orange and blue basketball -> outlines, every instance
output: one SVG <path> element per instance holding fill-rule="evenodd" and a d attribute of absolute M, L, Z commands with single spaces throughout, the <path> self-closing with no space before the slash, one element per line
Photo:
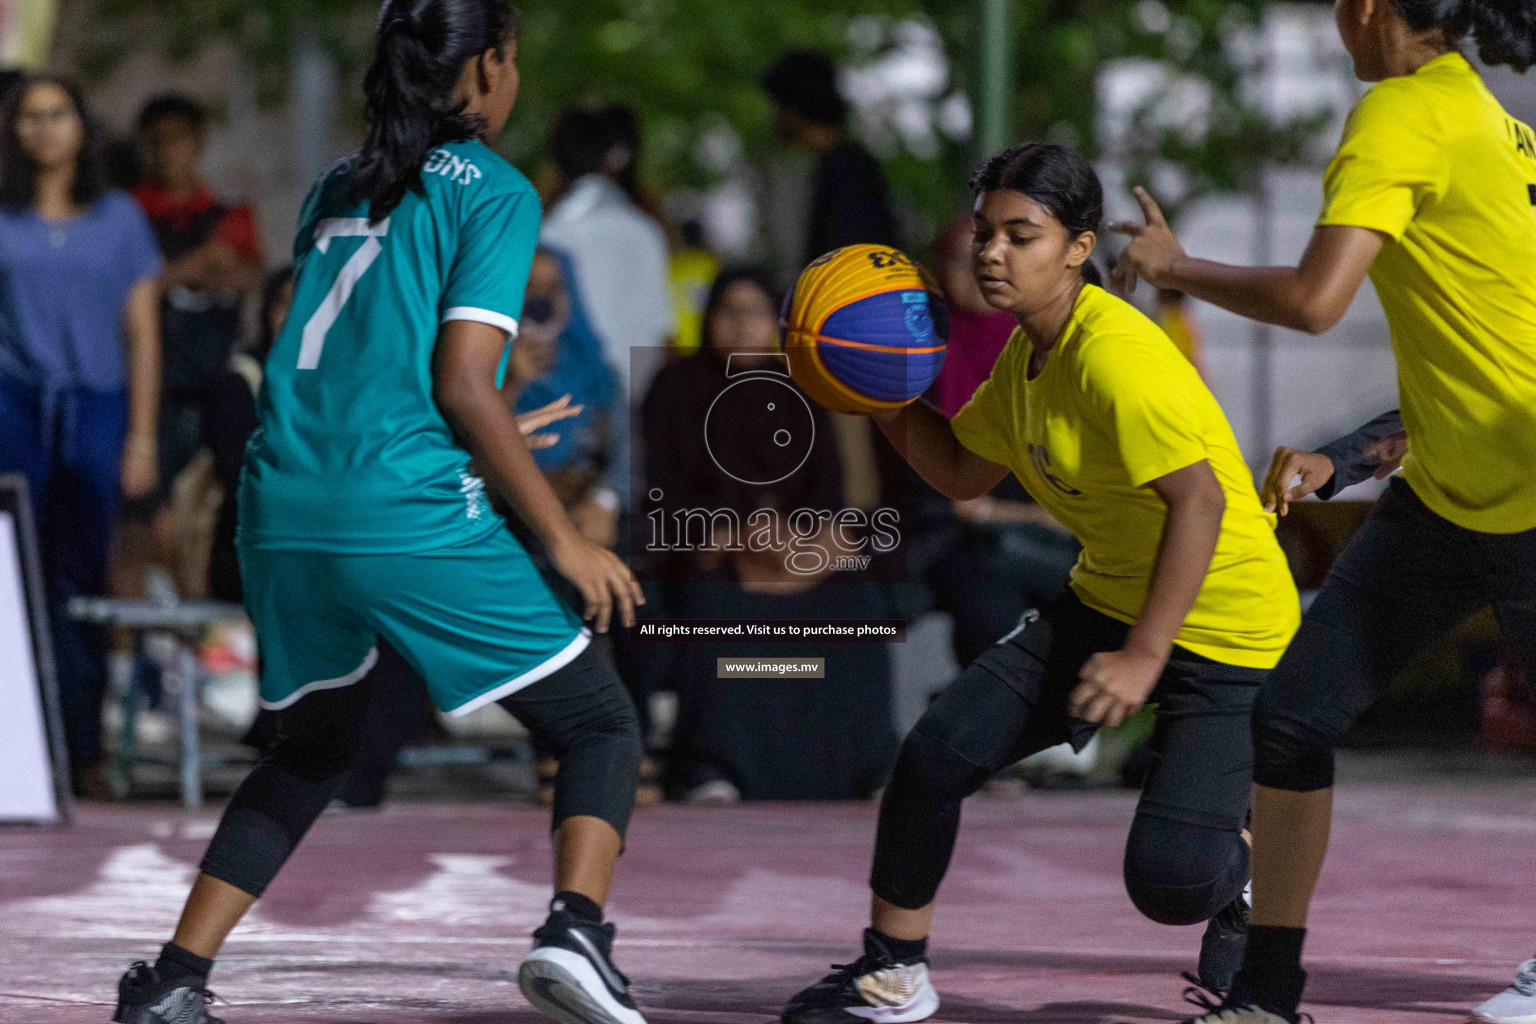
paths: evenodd
<path fill-rule="evenodd" d="M 803 272 L 783 305 L 783 343 L 793 379 L 810 398 L 833 411 L 866 414 L 906 406 L 929 388 L 943 364 L 949 319 L 941 297 L 924 272 L 906 254 L 887 246 L 857 245 L 838 249 L 813 261 Z"/>

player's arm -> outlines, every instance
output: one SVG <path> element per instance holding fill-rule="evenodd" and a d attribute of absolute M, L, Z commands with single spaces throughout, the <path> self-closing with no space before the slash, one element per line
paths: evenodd
<path fill-rule="evenodd" d="M 1371 477 L 1382 479 L 1396 471 L 1407 452 L 1407 437 L 1399 411 L 1393 410 L 1376 418 L 1349 434 L 1330 442 L 1313 453 L 1285 446 L 1278 448 L 1260 492 L 1265 509 L 1286 515 L 1290 504 L 1315 492 L 1322 500 L 1328 500 L 1341 490 Z"/>
<path fill-rule="evenodd" d="M 928 483 L 945 496 L 960 500 L 972 499 L 988 493 L 1002 481 L 1009 471 L 1008 467 L 991 461 L 971 451 L 961 444 L 947 419 L 922 399 L 894 411 L 874 414 L 874 420 L 899 453 Z"/>
<path fill-rule="evenodd" d="M 1248 318 L 1315 334 L 1331 329 L 1343 317 L 1387 237 L 1369 228 L 1340 225 L 1317 226 L 1298 266 L 1243 267 L 1189 257 L 1166 222 L 1158 205 L 1143 188 L 1134 189 L 1146 223 L 1116 222 L 1109 228 L 1130 238 L 1112 274 L 1115 290 L 1128 295 L 1140 277 L 1159 288 L 1175 289 Z"/>
<path fill-rule="evenodd" d="M 1145 602 L 1122 650 L 1096 654 L 1081 668 L 1081 683 L 1071 695 L 1070 713 L 1089 722 L 1115 725 L 1136 712 L 1151 694 L 1171 652 L 1178 633 L 1198 597 L 1217 545 L 1226 504 L 1225 496 L 1208 461 L 1200 461 L 1155 479 L 1148 484 L 1166 504 L 1168 510 Z"/>
<path fill-rule="evenodd" d="M 453 320 L 443 326 L 434 357 L 434 399 L 492 484 L 545 543 L 556 567 L 581 590 L 585 603 L 584 618 L 595 618 L 598 632 L 607 631 L 613 605 L 618 604 L 622 625 L 633 626 L 635 605 L 645 603 L 637 582 L 619 558 L 581 536 L 532 458 L 517 421 L 496 385 L 496 373 L 507 343 L 507 334 L 501 328 L 475 321 Z"/>

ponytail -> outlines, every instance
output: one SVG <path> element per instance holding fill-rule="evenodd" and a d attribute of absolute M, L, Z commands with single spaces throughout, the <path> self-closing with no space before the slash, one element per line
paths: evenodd
<path fill-rule="evenodd" d="M 1477 44 L 1479 58 L 1489 66 L 1508 65 L 1520 74 L 1536 63 L 1536 6 L 1529 0 L 1392 0 L 1393 7 L 1410 29 L 1422 32 L 1440 30 L 1447 48 L 1454 48 L 1470 33 Z"/>
<path fill-rule="evenodd" d="M 1472 32 L 1482 61 L 1491 66 L 1507 65 L 1518 73 L 1523 73 L 1536 63 L 1536 6 L 1529 0 L 1469 0 L 1471 7 Z"/>
<path fill-rule="evenodd" d="M 466 61 L 488 50 L 497 49 L 515 35 L 521 16 L 504 0 L 384 0 L 377 31 L 375 55 L 364 81 L 368 132 L 357 159 L 351 183 L 354 199 L 370 201 L 370 223 L 378 223 L 394 210 L 409 191 L 422 191 L 421 168 L 432 148 L 451 141 L 478 137 L 486 128 L 483 118 L 465 112 L 464 104 L 452 98 Z"/>

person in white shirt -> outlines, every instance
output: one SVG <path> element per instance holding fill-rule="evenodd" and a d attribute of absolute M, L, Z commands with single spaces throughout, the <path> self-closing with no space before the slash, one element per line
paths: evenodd
<path fill-rule="evenodd" d="M 658 354 L 631 360 L 631 349 L 667 347 L 677 331 L 668 278 L 669 257 L 666 235 L 656 220 L 636 205 L 620 182 L 631 176 L 638 152 L 626 125 L 634 118 L 621 108 L 569 109 L 556 122 L 552 137 L 552 155 L 566 185 L 545 216 L 542 240 L 571 256 L 579 296 L 631 402 L 639 404 L 660 361 Z"/>

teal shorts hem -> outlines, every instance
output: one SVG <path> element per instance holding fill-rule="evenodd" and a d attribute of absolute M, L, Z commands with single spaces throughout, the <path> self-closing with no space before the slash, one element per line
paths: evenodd
<path fill-rule="evenodd" d="M 590 630 L 584 627 L 564 647 L 534 667 L 490 688 L 459 705 L 442 711 L 445 716 L 452 718 L 463 717 L 487 705 L 512 694 L 552 674 L 571 662 L 589 646 L 591 639 Z"/>
<path fill-rule="evenodd" d="M 316 691 L 343 688 L 355 684 L 363 679 L 376 666 L 379 656 L 378 647 L 372 647 L 367 653 L 359 667 L 344 675 L 335 678 L 313 681 L 297 688 L 279 700 L 271 701 L 260 699 L 259 703 L 264 710 L 279 711 L 291 706 L 304 697 Z"/>

